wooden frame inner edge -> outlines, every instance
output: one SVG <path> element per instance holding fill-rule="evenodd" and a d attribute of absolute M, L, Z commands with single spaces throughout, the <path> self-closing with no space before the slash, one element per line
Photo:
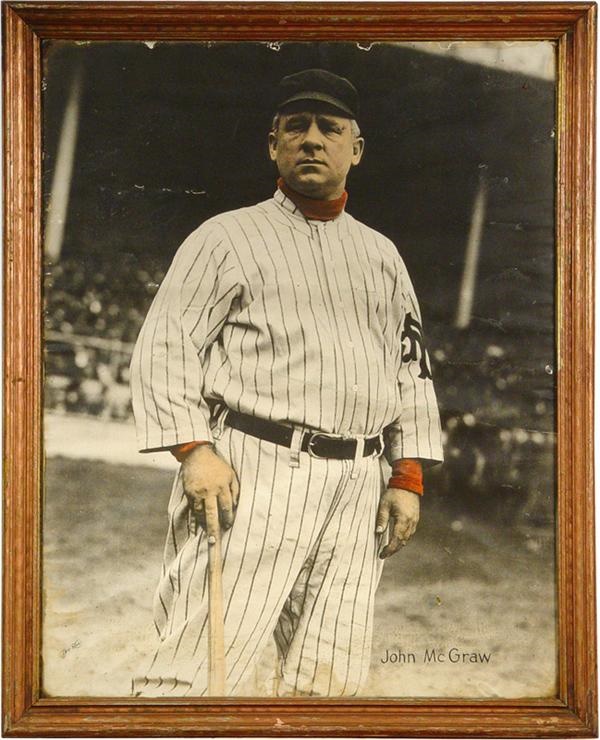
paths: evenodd
<path fill-rule="evenodd" d="M 588 3 L 386 4 L 366 7 L 348 3 L 322 4 L 277 4 L 228 5 L 225 13 L 219 4 L 142 3 L 8 3 L 3 5 L 4 129 L 5 158 L 4 203 L 5 368 L 4 487 L 5 544 L 4 551 L 4 644 L 3 725 L 6 735 L 263 735 L 494 736 L 594 736 L 597 730 L 593 499 L 593 246 L 595 50 L 596 8 Z M 39 699 L 41 532 L 42 443 L 41 158 L 40 85 L 41 39 L 46 38 L 157 38 L 287 39 L 348 38 L 348 29 L 359 24 L 361 38 L 501 38 L 556 39 L 559 43 L 557 198 L 557 273 L 558 579 L 560 664 L 558 698 L 505 701 L 422 700 L 278 700 L 276 704 L 264 700 L 161 703 L 157 700 Z M 285 9 L 293 13 L 284 30 L 275 23 Z M 336 9 L 336 25 L 322 26 L 331 9 Z M 423 6 L 433 13 L 423 18 Z"/>
<path fill-rule="evenodd" d="M 578 20 L 572 33 L 565 34 L 560 41 L 557 98 L 557 125 L 558 129 L 556 227 L 557 244 L 565 246 L 557 254 L 557 422 L 558 440 L 557 471 L 559 643 L 569 647 L 560 653 L 559 696 L 582 717 L 594 711 L 591 703 L 597 701 L 585 689 L 585 678 L 579 673 L 584 664 L 596 671 L 595 611 L 589 609 L 595 598 L 593 468 L 593 444 L 594 230 L 593 215 L 595 147 L 593 106 L 595 102 L 595 53 L 596 13 L 595 8 Z"/>

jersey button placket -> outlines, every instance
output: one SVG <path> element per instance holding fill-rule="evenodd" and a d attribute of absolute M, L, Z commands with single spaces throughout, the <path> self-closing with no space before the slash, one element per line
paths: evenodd
<path fill-rule="evenodd" d="M 323 267 L 323 278 L 325 289 L 324 299 L 328 302 L 327 311 L 331 317 L 337 316 L 341 316 L 340 307 L 342 305 L 335 281 L 335 270 L 330 247 L 326 234 L 326 223 L 317 221 L 315 227 L 320 255 L 320 260 Z M 336 351 L 335 358 L 335 375 L 342 373 L 339 364 L 340 359 Z M 341 420 L 337 417 L 334 421 L 334 427 L 338 426 Z M 340 340 L 338 335 L 332 340 L 337 344 L 336 340 Z M 338 415 L 340 410 L 338 406 Z"/>
<path fill-rule="evenodd" d="M 332 302 L 338 309 L 343 309 L 344 305 L 335 278 L 335 261 L 334 256 L 328 236 L 327 231 L 327 224 L 322 222 L 318 222 L 317 226 L 321 248 L 323 253 L 323 260 L 326 266 L 325 277 L 329 287 Z"/>
<path fill-rule="evenodd" d="M 320 236 L 322 245 L 324 245 L 324 249 L 326 249 L 327 255 L 327 260 L 333 268 L 335 261 L 331 248 L 328 237 L 327 224 L 320 221 L 318 225 L 320 232 Z"/>

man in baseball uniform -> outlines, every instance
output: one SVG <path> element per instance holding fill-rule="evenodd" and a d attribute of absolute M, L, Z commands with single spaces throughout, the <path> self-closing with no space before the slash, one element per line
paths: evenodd
<path fill-rule="evenodd" d="M 422 486 L 421 465 L 442 461 L 440 423 L 418 306 L 406 268 L 392 241 L 345 212 L 348 170 L 360 163 L 364 145 L 358 126 L 358 94 L 350 81 L 324 70 L 307 70 L 285 77 L 279 84 L 275 118 L 268 139 L 269 153 L 280 174 L 275 195 L 264 202 L 212 217 L 191 234 L 180 247 L 148 313 L 132 358 L 132 395 L 141 452 L 168 449 L 182 462 L 169 500 L 169 526 L 154 611 L 160 644 L 142 674 L 134 679 L 133 692 L 142 696 L 203 696 L 207 690 L 207 537 L 203 528 L 190 527 L 190 514 L 202 518 L 205 506 L 218 505 L 222 529 L 226 678 L 226 694 L 239 695 L 269 641 L 275 638 L 279 661 L 276 692 L 280 696 L 352 696 L 360 692 L 369 668 L 375 593 L 384 559 L 397 551 L 416 530 Z M 392 466 L 392 478 L 384 481 L 380 456 L 383 452 Z"/>

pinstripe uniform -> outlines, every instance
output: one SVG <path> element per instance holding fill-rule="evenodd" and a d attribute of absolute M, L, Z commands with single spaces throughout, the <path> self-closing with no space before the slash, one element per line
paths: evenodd
<path fill-rule="evenodd" d="M 275 635 L 281 664 L 280 694 L 351 695 L 359 691 L 369 664 L 374 594 L 383 563 L 377 558 L 381 537 L 374 532 L 375 517 L 383 483 L 379 460 L 370 456 L 357 461 L 320 459 L 249 436 L 216 423 L 210 412 L 218 404 L 252 416 L 334 434 L 357 437 L 376 435 L 385 429 L 387 457 L 442 460 L 439 416 L 426 353 L 422 345 L 419 310 L 407 271 L 392 242 L 344 212 L 328 222 L 308 221 L 280 189 L 270 200 L 209 219 L 183 243 L 156 296 L 139 337 L 132 360 L 132 393 L 140 450 L 146 451 L 196 440 L 212 440 L 237 473 L 240 483 L 240 500 L 233 527 L 223 536 L 227 693 L 239 694 L 268 640 Z M 133 689 L 145 695 L 201 695 L 206 691 L 207 549 L 205 534 L 190 535 L 186 498 L 178 475 L 169 504 L 170 524 L 155 602 L 155 621 L 162 641 L 150 664 Z"/>

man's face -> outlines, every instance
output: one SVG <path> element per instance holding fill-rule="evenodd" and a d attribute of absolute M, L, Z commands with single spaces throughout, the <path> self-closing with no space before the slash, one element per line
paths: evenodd
<path fill-rule="evenodd" d="M 363 152 L 364 142 L 363 138 L 353 136 L 349 119 L 324 111 L 310 110 L 281 113 L 278 131 L 269 132 L 269 152 L 272 161 L 276 162 L 281 176 L 290 187 L 307 197 L 329 200 L 337 198 L 343 193 L 348 172 L 352 166 L 359 163 Z"/>

